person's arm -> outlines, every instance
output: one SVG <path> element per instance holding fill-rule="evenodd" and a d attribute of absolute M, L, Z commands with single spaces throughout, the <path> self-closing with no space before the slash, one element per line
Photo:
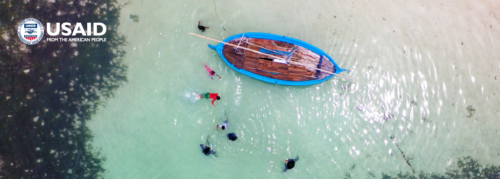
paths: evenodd
<path fill-rule="evenodd" d="M 203 144 L 200 144 L 201 149 L 203 150 L 205 148 Z"/>
<path fill-rule="evenodd" d="M 218 132 L 219 125 L 218 126 L 217 124 L 216 129 Z"/>
<path fill-rule="evenodd" d="M 216 74 L 219 78 L 220 79 L 222 78 L 220 76 Z"/>
<path fill-rule="evenodd" d="M 211 102 L 213 106 L 215 106 L 214 102 L 216 99 L 217 98 L 212 98 L 212 101 Z"/>

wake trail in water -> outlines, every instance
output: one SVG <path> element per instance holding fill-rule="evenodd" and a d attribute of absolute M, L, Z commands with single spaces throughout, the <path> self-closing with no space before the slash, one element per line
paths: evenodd
<path fill-rule="evenodd" d="M 183 98 L 183 99 L 192 103 L 198 102 L 197 101 L 201 98 L 198 98 L 198 93 L 196 93 L 192 91 L 185 91 L 180 94 L 181 98 Z"/>

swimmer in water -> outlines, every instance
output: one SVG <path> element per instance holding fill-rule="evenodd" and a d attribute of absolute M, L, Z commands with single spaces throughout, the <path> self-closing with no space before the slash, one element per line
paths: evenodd
<path fill-rule="evenodd" d="M 201 26 L 200 24 L 200 20 L 198 23 L 198 29 L 202 31 L 202 32 L 206 31 L 204 30 L 209 28 L 210 27 Z"/>
<path fill-rule="evenodd" d="M 224 130 L 227 129 L 228 125 L 228 120 L 227 115 L 228 114 L 224 113 L 225 117 L 225 119 L 222 124 L 216 126 L 216 130 L 218 131 L 220 127 L 223 131 Z"/>
<path fill-rule="evenodd" d="M 217 157 L 216 154 L 217 153 L 213 150 L 211 150 L 211 148 L 209 146 L 208 136 L 207 135 L 206 144 L 200 144 L 201 150 L 202 148 L 202 153 L 206 155 L 206 156 L 210 156 L 208 155 L 212 154 Z"/>
<path fill-rule="evenodd" d="M 282 171 L 285 172 L 290 169 L 294 168 L 295 164 L 295 161 L 296 163 L 299 159 L 299 156 L 298 156 L 294 159 L 286 159 L 284 163 L 285 167 L 286 168 Z"/>
<path fill-rule="evenodd" d="M 219 100 L 221 99 L 220 96 L 219 97 L 217 93 L 204 93 L 202 94 L 198 94 L 197 99 L 201 99 L 204 98 L 208 99 L 212 99 L 211 103 L 212 103 L 213 106 L 215 106 L 214 102 L 215 100 Z"/>
<path fill-rule="evenodd" d="M 228 139 L 232 141 L 238 140 L 237 139 L 237 138 L 236 134 L 232 133 L 228 133 L 230 134 L 227 134 Z"/>
<path fill-rule="evenodd" d="M 221 78 L 221 77 L 215 73 L 216 72 L 211 69 L 204 63 L 204 66 L 206 70 L 209 75 L 209 76 L 213 81 L 213 76 L 215 76 L 219 77 L 220 80 Z"/>

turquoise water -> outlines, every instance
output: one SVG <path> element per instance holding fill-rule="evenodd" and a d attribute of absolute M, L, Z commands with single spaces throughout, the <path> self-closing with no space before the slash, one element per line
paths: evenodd
<path fill-rule="evenodd" d="M 128 82 L 116 91 L 115 97 L 107 101 L 88 124 L 94 135 L 94 144 L 106 158 L 104 178 L 349 178 L 381 178 L 382 173 L 421 171 L 442 173 L 460 157 L 471 156 L 485 164 L 498 164 L 500 144 L 495 142 L 498 135 L 500 99 L 496 94 L 500 86 L 500 54 L 496 52 L 499 45 L 500 15 L 496 10 L 500 4 L 493 1 L 476 2 L 428 1 L 383 2 L 307 1 L 274 0 L 268 1 L 126 1 L 121 12 L 120 31 L 128 40 L 126 63 L 129 67 L 127 75 Z M 265 32 L 284 35 L 303 40 L 324 50 L 342 67 L 353 71 L 345 74 L 360 81 L 355 83 L 335 77 L 321 84 L 302 87 L 280 86 L 261 82 L 233 71 L 206 45 L 215 43 L 188 35 L 188 31 L 221 40 L 235 34 L 245 32 Z M 222 98 L 213 108 L 208 100 L 193 101 L 190 94 L 216 91 Z M 218 157 L 204 156 L 198 147 L 208 137 Z M 283 174 L 283 160 L 299 155 L 300 159 L 295 168 Z M 224 78 L 209 80 L 202 64 L 206 63 Z M 229 115 L 229 130 L 215 131 L 216 125 L 222 122 L 224 111 Z M 226 139 L 227 132 L 234 132 L 240 137 L 234 143 Z M 199 20 L 210 29 L 202 33 L 196 29 L 196 25 Z M 137 23 L 129 15 L 138 15 Z"/>

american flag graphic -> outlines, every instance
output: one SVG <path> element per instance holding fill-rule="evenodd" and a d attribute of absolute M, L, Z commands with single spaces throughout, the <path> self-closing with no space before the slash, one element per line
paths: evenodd
<path fill-rule="evenodd" d="M 37 37 L 37 35 L 24 35 L 24 38 L 27 40 L 31 41 L 36 39 Z"/>

